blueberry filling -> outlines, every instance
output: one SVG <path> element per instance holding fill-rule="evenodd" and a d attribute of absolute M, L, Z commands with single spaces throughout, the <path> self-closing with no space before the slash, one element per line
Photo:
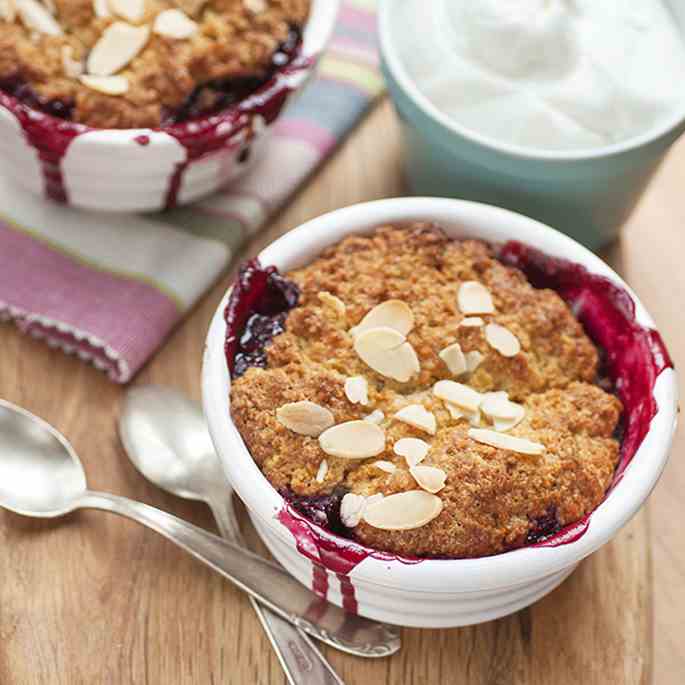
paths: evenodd
<path fill-rule="evenodd" d="M 266 368 L 266 348 L 273 338 L 284 331 L 288 311 L 298 305 L 300 292 L 297 286 L 280 275 L 275 267 L 262 268 L 257 258 L 243 264 L 233 287 L 225 313 L 227 332 L 225 346 L 227 360 L 232 379 L 242 375 L 251 367 Z"/>
<path fill-rule="evenodd" d="M 73 100 L 49 99 L 39 95 L 32 87 L 17 76 L 10 78 L 0 79 L 0 89 L 30 107 L 60 119 L 69 120 L 72 118 L 73 109 L 75 104 Z"/>
<path fill-rule="evenodd" d="M 552 505 L 542 516 L 530 520 L 530 528 L 526 540 L 526 544 L 533 544 L 549 537 L 558 532 L 561 528 L 558 521 L 556 507 Z"/>
<path fill-rule="evenodd" d="M 340 517 L 341 501 L 347 491 L 342 488 L 337 488 L 329 495 L 300 496 L 288 490 L 279 493 L 291 503 L 294 509 L 311 521 L 332 532 L 343 537 L 350 537 L 351 532 L 343 523 Z"/>

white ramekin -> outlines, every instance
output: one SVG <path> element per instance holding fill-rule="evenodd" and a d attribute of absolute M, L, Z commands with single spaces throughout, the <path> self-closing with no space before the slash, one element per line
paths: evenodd
<path fill-rule="evenodd" d="M 56 169 L 46 169 L 41 160 L 50 159 L 53 152 L 52 135 L 41 132 L 38 146 L 32 145 L 24 133 L 18 113 L 21 106 L 11 97 L 0 101 L 0 172 L 36 194 L 46 195 L 85 209 L 108 211 L 152 211 L 164 208 L 167 204 L 171 182 L 179 164 L 185 164 L 187 157 L 186 148 L 164 130 L 138 129 L 113 130 L 107 129 L 89 129 L 65 122 L 61 125 L 64 130 L 75 126 L 81 131 L 69 146 L 61 162 L 61 182 L 64 192 L 47 192 L 46 175 L 55 178 Z M 269 127 L 247 125 L 254 133 L 249 142 L 249 155 L 245 154 L 245 122 L 230 114 L 236 109 L 230 108 L 216 116 L 225 120 L 216 138 L 221 137 L 221 144 L 213 141 L 199 158 L 192 160 L 183 173 L 175 204 L 184 205 L 209 194 L 243 174 L 260 155 L 268 141 Z M 288 101 L 292 100 L 314 73 L 316 64 L 332 33 L 340 0 L 313 0 L 311 15 L 303 33 L 302 55 L 310 60 L 310 67 L 293 73 L 283 84 L 289 92 Z M 40 130 L 42 121 L 55 122 L 54 118 L 35 112 L 33 125 Z M 235 136 L 229 129 L 237 123 Z"/>
<path fill-rule="evenodd" d="M 352 582 L 361 615 L 400 625 L 422 627 L 447 627 L 473 624 L 506 615 L 533 603 L 559 585 L 583 559 L 613 537 L 640 508 L 657 482 L 668 458 L 676 423 L 677 388 L 675 371 L 669 368 L 660 374 L 653 391 L 658 409 L 645 438 L 618 484 L 593 514 L 587 532 L 576 541 L 556 547 L 529 547 L 486 558 L 459 560 L 425 560 L 412 565 L 393 558 L 368 557 L 353 569 L 342 585 Z M 407 198 L 379 201 L 341 209 L 308 222 L 278 240 L 259 255 L 262 265 L 275 265 L 282 271 L 303 265 L 314 259 L 323 249 L 350 234 L 363 233 L 381 224 L 419 220 L 438 222 L 454 238 L 473 237 L 496 243 L 515 239 L 553 256 L 570 259 L 624 287 L 635 301 L 637 322 L 652 328 L 655 323 L 629 287 L 598 257 L 566 236 L 531 219 L 498 208 L 464 201 L 430 198 Z M 207 339 L 203 371 L 203 402 L 213 440 L 230 482 L 245 503 L 253 523 L 274 556 L 301 582 L 311 587 L 314 568 L 309 558 L 300 553 L 290 532 L 277 518 L 285 503 L 254 463 L 231 419 L 229 399 L 230 380 L 224 355 L 224 299 L 213 318 Z M 340 577 L 328 569 L 329 600 L 343 606 Z M 326 539 L 338 540 L 328 532 L 318 531 Z"/>

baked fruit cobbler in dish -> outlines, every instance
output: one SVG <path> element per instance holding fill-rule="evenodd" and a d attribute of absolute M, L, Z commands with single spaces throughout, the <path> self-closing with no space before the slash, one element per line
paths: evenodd
<path fill-rule="evenodd" d="M 310 0 L 0 0 L 0 89 L 32 108 L 95 128 L 155 128 L 214 113 L 236 103 L 269 81 L 276 71 L 295 59 L 301 42 L 302 31 L 310 11 Z"/>
<path fill-rule="evenodd" d="M 478 240 L 451 240 L 436 225 L 382 226 L 369 235 L 346 238 L 304 267 L 283 275 L 254 261 L 244 266 L 228 303 L 226 353 L 232 375 L 231 406 L 233 420 L 258 466 L 273 486 L 298 510 L 314 522 L 372 548 L 405 556 L 462 558 L 491 555 L 533 543 L 584 517 L 603 500 L 619 458 L 619 429 L 622 407 L 602 373 L 599 351 L 556 291 L 532 287 L 522 272 L 499 261 L 494 247 Z"/>

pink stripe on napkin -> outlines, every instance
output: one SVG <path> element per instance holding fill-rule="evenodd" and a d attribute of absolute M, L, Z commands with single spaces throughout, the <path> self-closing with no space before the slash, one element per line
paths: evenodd
<path fill-rule="evenodd" d="M 138 280 L 119 276 L 87 266 L 0 221 L 0 314 L 12 317 L 21 329 L 95 363 L 119 383 L 128 381 L 133 370 L 137 369 L 159 345 L 160 335 L 166 335 L 178 319 L 179 311 L 175 303 L 156 288 Z M 26 264 L 31 264 L 31 274 L 26 273 Z"/>

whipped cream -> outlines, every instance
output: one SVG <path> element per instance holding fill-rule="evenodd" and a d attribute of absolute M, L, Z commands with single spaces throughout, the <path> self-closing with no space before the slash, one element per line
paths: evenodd
<path fill-rule="evenodd" d="M 485 136 L 509 144 L 551 150 L 585 149 L 616 143 L 648 131 L 685 104 L 685 39 L 667 5 L 661 0 L 430 0 L 401 0 L 392 16 L 394 34 L 402 62 L 419 89 L 442 111 L 459 124 Z"/>

